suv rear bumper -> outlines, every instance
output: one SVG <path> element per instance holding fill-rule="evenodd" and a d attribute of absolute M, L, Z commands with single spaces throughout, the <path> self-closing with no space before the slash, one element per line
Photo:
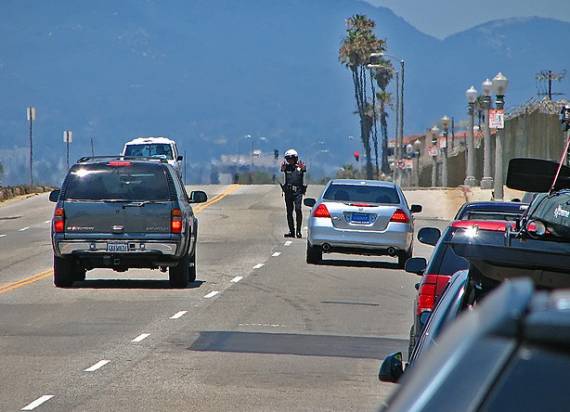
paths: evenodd
<path fill-rule="evenodd" d="M 109 252 L 106 247 L 110 242 L 105 240 L 89 241 L 69 241 L 56 241 L 54 247 L 56 255 L 62 257 L 68 255 L 89 255 L 93 256 L 110 254 L 124 256 L 139 256 L 143 258 L 147 255 L 160 255 L 172 257 L 177 256 L 178 243 L 174 242 L 154 241 L 147 241 L 143 242 L 137 241 L 124 241 L 127 245 L 127 251 L 117 251 Z"/>

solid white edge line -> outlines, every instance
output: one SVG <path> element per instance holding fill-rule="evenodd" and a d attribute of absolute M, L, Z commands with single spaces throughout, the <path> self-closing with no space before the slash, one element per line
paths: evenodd
<path fill-rule="evenodd" d="M 178 312 L 169 318 L 172 319 L 177 319 L 181 317 L 187 313 L 189 311 L 180 311 Z"/>
<path fill-rule="evenodd" d="M 219 295 L 219 291 L 213 291 L 204 296 L 204 298 L 211 298 L 217 295 L 218 293 Z"/>
<path fill-rule="evenodd" d="M 54 397 L 54 395 L 44 395 L 27 405 L 23 408 L 20 410 L 24 411 L 28 411 L 32 410 Z"/>
<path fill-rule="evenodd" d="M 272 255 L 272 257 L 277 257 L 281 255 L 281 252 L 274 252 Z"/>
<path fill-rule="evenodd" d="M 132 340 L 131 342 L 136 343 L 140 342 L 145 339 L 149 336 L 150 336 L 150 333 L 143 333 Z"/>
<path fill-rule="evenodd" d="M 265 265 L 261 263 L 260 263 L 256 265 L 252 268 L 255 269 L 259 269 Z"/>
<path fill-rule="evenodd" d="M 97 370 L 109 363 L 110 363 L 110 360 L 102 360 L 100 361 L 88 368 L 83 371 L 85 372 L 92 372 Z"/>
<path fill-rule="evenodd" d="M 241 276 L 238 276 L 234 277 L 231 281 L 232 283 L 236 283 L 243 279 L 243 277 Z"/>
<path fill-rule="evenodd" d="M 21 231 L 25 231 L 29 229 L 30 227 L 31 226 L 27 226 L 18 230 Z"/>

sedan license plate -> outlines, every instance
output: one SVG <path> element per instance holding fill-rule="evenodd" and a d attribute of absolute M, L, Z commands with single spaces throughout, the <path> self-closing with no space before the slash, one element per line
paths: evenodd
<path fill-rule="evenodd" d="M 366 224 L 370 223 L 370 216 L 369 214 L 361 213 L 352 213 L 351 217 L 351 221 L 354 223 Z"/>
<path fill-rule="evenodd" d="M 128 244 L 126 243 L 107 243 L 107 252 L 127 252 L 128 250 Z"/>

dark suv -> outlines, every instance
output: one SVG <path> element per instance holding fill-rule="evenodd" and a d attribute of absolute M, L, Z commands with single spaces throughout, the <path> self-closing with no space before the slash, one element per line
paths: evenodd
<path fill-rule="evenodd" d="M 51 228 L 54 257 L 54 284 L 59 287 L 71 287 L 74 281 L 84 280 L 86 271 L 95 268 L 110 268 L 121 273 L 130 268 L 159 268 L 164 272 L 168 267 L 170 286 L 182 289 L 196 279 L 196 246 L 198 222 L 192 211 L 191 204 L 204 202 L 208 199 L 203 191 L 195 191 L 188 195 L 177 173 L 165 160 L 123 157 L 93 157 L 80 159 L 69 171 L 60 190 L 52 191 L 49 200 L 57 202 Z"/>

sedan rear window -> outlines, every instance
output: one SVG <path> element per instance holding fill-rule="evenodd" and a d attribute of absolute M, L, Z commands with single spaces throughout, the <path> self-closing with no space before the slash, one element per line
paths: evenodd
<path fill-rule="evenodd" d="M 362 202 L 384 204 L 400 204 L 400 199 L 398 193 L 394 188 L 388 187 L 370 186 L 364 185 L 360 186 L 354 185 L 332 184 L 326 191 L 323 196 L 323 200 L 330 200 L 344 202 Z"/>
<path fill-rule="evenodd" d="M 94 200 L 161 201 L 170 199 L 169 188 L 165 168 L 150 164 L 133 164 L 129 164 L 118 167 L 98 164 L 74 166 L 69 174 L 65 191 L 65 200 Z"/>

